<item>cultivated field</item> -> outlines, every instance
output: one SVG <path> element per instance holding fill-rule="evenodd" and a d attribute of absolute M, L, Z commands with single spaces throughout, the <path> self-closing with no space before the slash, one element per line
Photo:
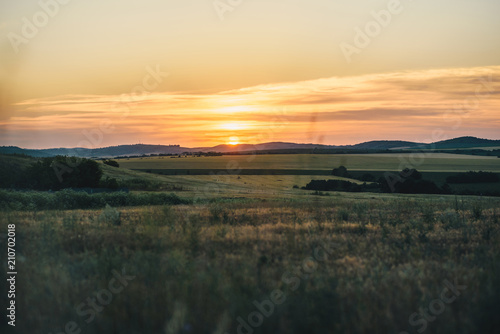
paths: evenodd
<path fill-rule="evenodd" d="M 144 170 L 153 169 L 177 169 L 181 170 L 192 169 L 224 169 L 229 168 L 234 170 L 238 168 L 247 169 L 260 169 L 295 170 L 299 169 L 314 170 L 330 170 L 343 164 L 348 170 L 371 171 L 399 171 L 406 167 L 416 168 L 420 171 L 465 172 L 471 170 L 479 170 L 495 172 L 500 172 L 500 158 L 492 157 L 436 153 L 424 153 L 420 155 L 405 154 L 315 154 L 251 155 L 243 155 L 207 157 L 151 157 L 122 159 L 118 161 L 123 168 Z"/>
<path fill-rule="evenodd" d="M 422 173 L 424 178 L 434 182 L 439 186 L 445 184 L 448 176 L 461 172 L 478 171 L 500 172 L 500 159 L 493 157 L 437 153 L 426 153 L 421 156 L 413 154 L 323 154 L 267 155 L 233 155 L 210 157 L 194 157 L 190 156 L 174 157 L 151 157 L 118 159 L 120 165 L 126 173 L 148 174 L 149 179 L 156 177 L 156 184 L 167 184 L 164 189 L 173 189 L 173 184 L 185 190 L 198 190 L 206 188 L 208 183 L 217 183 L 217 189 L 223 189 L 223 193 L 238 196 L 251 193 L 269 193 L 275 195 L 282 192 L 293 196 L 301 191 L 289 192 L 293 186 L 302 188 L 313 179 L 342 179 L 331 175 L 332 169 L 344 165 L 353 176 L 358 178 L 367 173 L 371 174 L 377 179 L 384 176 L 385 171 L 397 172 L 405 168 L 415 168 Z M 497 183 L 477 183 L 461 185 L 453 184 L 449 187 L 454 191 L 495 192 L 499 191 Z M 119 179 L 123 179 L 122 171 L 108 168 L 106 172 Z M 355 183 L 362 183 L 355 179 L 343 179 Z"/>

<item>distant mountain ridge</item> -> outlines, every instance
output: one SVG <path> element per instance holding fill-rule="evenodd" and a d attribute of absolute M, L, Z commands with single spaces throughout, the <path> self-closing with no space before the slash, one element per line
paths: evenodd
<path fill-rule="evenodd" d="M 376 150 L 383 149 L 381 150 L 388 149 L 404 149 L 417 147 L 423 145 L 427 145 L 424 143 L 420 143 L 405 141 L 391 141 L 386 140 L 382 141 L 371 141 L 358 144 L 350 146 L 354 149 L 378 149 Z M 349 146 L 345 147 L 349 149 Z"/>
<path fill-rule="evenodd" d="M 427 144 L 424 146 L 439 149 L 445 149 L 464 148 L 483 147 L 487 147 L 500 146 L 500 140 L 493 140 L 485 139 L 470 136 L 460 137 L 452 139 L 440 141 L 432 144 Z"/>
<path fill-rule="evenodd" d="M 387 150 L 410 149 L 451 149 L 500 146 L 500 140 L 493 140 L 467 136 L 437 142 L 428 144 L 415 142 L 403 141 L 385 141 L 383 140 L 366 142 L 353 145 L 344 145 L 340 146 L 334 145 L 290 143 L 284 142 L 273 142 L 257 144 L 223 145 L 219 145 L 211 147 L 202 147 L 192 148 L 182 147 L 178 145 L 151 145 L 141 144 L 112 146 L 108 147 L 91 149 L 83 148 L 62 148 L 40 149 L 25 149 L 14 146 L 4 146 L 0 147 L 0 154 L 23 154 L 35 157 L 47 157 L 59 155 L 63 155 L 93 158 L 105 158 L 125 156 L 135 156 L 157 154 L 180 154 L 186 152 L 217 152 L 221 153 L 255 151 L 259 151 L 305 149 L 335 149 L 358 150 Z"/>

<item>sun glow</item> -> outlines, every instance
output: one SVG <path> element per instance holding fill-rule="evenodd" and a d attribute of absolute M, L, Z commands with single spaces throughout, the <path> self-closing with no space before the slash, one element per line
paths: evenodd
<path fill-rule="evenodd" d="M 249 112 L 257 110 L 258 109 L 252 106 L 247 106 L 243 105 L 241 106 L 231 106 L 220 108 L 218 110 L 219 112 L 226 113 L 234 113 Z"/>
<path fill-rule="evenodd" d="M 236 131 L 245 129 L 247 127 L 243 124 L 239 123 L 227 123 L 222 125 L 221 124 L 221 129 L 233 131 Z"/>
<path fill-rule="evenodd" d="M 239 138 L 235 136 L 231 136 L 229 139 L 229 144 L 232 145 L 238 145 L 239 143 Z"/>

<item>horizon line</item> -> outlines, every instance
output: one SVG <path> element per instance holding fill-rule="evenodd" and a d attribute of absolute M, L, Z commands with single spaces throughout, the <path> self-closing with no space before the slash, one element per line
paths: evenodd
<path fill-rule="evenodd" d="M 493 141 L 500 141 L 500 138 L 494 139 L 486 138 L 482 138 L 474 136 L 460 136 L 437 141 L 423 142 L 398 139 L 390 140 L 392 139 L 376 139 L 354 143 L 355 144 L 346 144 L 342 145 L 321 143 L 303 143 L 283 141 L 275 141 L 256 143 L 244 143 L 232 144 L 224 143 L 211 146 L 198 146 L 190 147 L 179 144 L 148 144 L 142 143 L 113 145 L 89 148 L 85 147 L 59 147 L 37 148 L 24 147 L 13 145 L 2 145 L 1 147 L 11 147 L 29 150 L 40 150 L 63 149 L 72 149 L 74 150 L 79 149 L 92 150 L 101 149 L 124 146 L 135 146 L 139 145 L 148 146 L 166 146 L 177 147 L 189 149 L 195 149 L 199 148 L 201 149 L 212 148 L 220 146 L 236 147 L 244 145 L 249 145 L 251 146 L 275 143 L 302 145 L 334 146 L 339 148 L 358 145 L 361 144 L 373 142 L 402 142 L 422 144 L 431 144 L 451 140 L 462 138 L 472 138 Z"/>

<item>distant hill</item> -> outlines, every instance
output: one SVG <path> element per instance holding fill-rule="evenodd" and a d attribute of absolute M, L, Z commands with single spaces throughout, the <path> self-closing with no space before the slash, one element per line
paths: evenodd
<path fill-rule="evenodd" d="M 351 148 L 356 149 L 372 149 L 376 150 L 395 149 L 404 149 L 413 148 L 426 144 L 420 143 L 404 141 L 369 141 L 371 142 L 359 143 L 361 144 L 352 145 Z"/>
<path fill-rule="evenodd" d="M 75 156 L 89 158 L 103 158 L 125 156 L 131 156 L 155 154 L 179 154 L 190 151 L 193 149 L 181 147 L 178 145 L 149 145 L 138 144 L 134 145 L 123 145 L 92 149 L 82 148 L 63 148 L 41 149 L 37 150 L 29 149 L 24 149 L 12 146 L 6 147 L 0 147 L 0 154 L 23 154 L 35 157 L 48 157 L 60 155 L 67 156 Z"/>
<path fill-rule="evenodd" d="M 181 154 L 185 152 L 193 153 L 194 152 L 219 152 L 221 153 L 269 150 L 292 149 L 336 148 L 337 146 L 309 144 L 301 144 L 291 143 L 276 142 L 272 143 L 266 143 L 253 145 L 249 144 L 233 145 L 219 145 L 212 147 L 204 147 L 192 148 L 182 147 L 178 145 L 146 145 L 142 144 L 130 145 L 124 145 L 93 149 L 81 148 L 60 148 L 33 150 L 10 146 L 8 147 L 0 147 L 0 154 L 24 154 L 36 157 L 48 157 L 60 155 L 75 156 L 89 158 L 105 158 L 127 156 L 136 156 L 156 154 Z"/>
<path fill-rule="evenodd" d="M 282 142 L 271 142 L 265 143 L 252 145 L 252 144 L 228 145 L 218 145 L 213 147 L 203 148 L 194 148 L 190 150 L 193 152 L 219 152 L 223 153 L 230 152 L 261 151 L 279 150 L 302 149 L 325 149 L 338 148 L 339 146 L 330 145 L 314 144 L 302 144 Z"/>
<path fill-rule="evenodd" d="M 441 141 L 430 144 L 424 144 L 422 148 L 443 149 L 456 149 L 464 148 L 487 147 L 493 147 L 500 146 L 500 140 L 493 140 L 477 138 L 477 137 L 466 136 L 464 137 L 460 137 L 452 139 Z"/>
<path fill-rule="evenodd" d="M 280 142 L 273 142 L 251 145 L 252 144 L 230 145 L 219 145 L 211 147 L 202 147 L 192 148 L 182 147 L 178 145 L 147 145 L 143 144 L 129 145 L 123 145 L 92 149 L 82 148 L 58 148 L 34 150 L 35 149 L 25 149 L 13 146 L 6 146 L 0 147 L 0 154 L 23 154 L 35 157 L 47 157 L 59 155 L 76 156 L 90 158 L 104 158 L 130 156 L 136 156 L 156 154 L 180 154 L 186 152 L 217 152 L 221 153 L 255 151 L 290 150 L 337 149 L 354 150 L 388 150 L 411 149 L 451 149 L 489 147 L 500 146 L 500 140 L 492 140 L 473 137 L 461 137 L 429 144 L 405 141 L 371 141 L 353 145 L 346 145 L 340 146 L 316 144 L 307 144 Z"/>
<path fill-rule="evenodd" d="M 53 155 L 46 152 L 45 153 L 46 150 L 25 149 L 13 146 L 1 146 L 0 149 L 0 154 L 18 154 L 27 155 L 33 157 L 44 157 L 53 156 Z"/>

